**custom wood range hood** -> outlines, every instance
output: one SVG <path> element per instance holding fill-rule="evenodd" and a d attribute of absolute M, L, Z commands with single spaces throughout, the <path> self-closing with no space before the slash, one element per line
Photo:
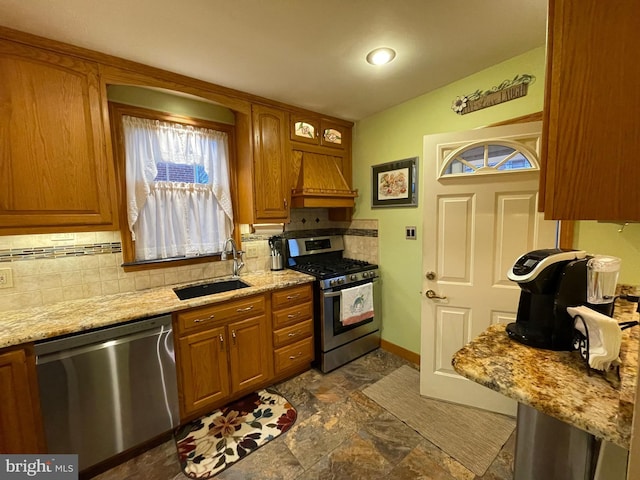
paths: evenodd
<path fill-rule="evenodd" d="M 293 154 L 294 179 L 291 198 L 292 208 L 313 207 L 335 208 L 344 207 L 354 207 L 357 190 L 352 190 L 345 179 L 338 163 L 340 158 L 331 156 L 295 150 Z"/>

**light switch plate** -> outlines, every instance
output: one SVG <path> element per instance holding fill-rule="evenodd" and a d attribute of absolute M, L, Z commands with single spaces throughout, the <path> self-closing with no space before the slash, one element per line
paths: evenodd
<path fill-rule="evenodd" d="M 417 238 L 417 227 L 415 226 L 407 226 L 405 227 L 406 233 L 406 239 L 412 240 L 416 240 Z"/>
<path fill-rule="evenodd" d="M 12 269 L 10 268 L 4 268 L 0 269 L 0 289 L 5 288 L 9 288 L 13 287 Z"/>

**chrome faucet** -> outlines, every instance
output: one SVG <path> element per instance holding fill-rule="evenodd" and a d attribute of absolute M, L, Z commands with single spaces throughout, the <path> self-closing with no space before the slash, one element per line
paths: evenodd
<path fill-rule="evenodd" d="M 230 255 L 232 255 L 233 261 L 233 277 L 238 277 L 240 271 L 245 265 L 242 259 L 243 252 L 240 250 L 238 250 L 234 239 L 230 236 L 225 242 L 221 256 L 221 260 L 228 260 Z M 231 251 L 227 250 L 227 246 L 230 244 L 231 246 Z"/>

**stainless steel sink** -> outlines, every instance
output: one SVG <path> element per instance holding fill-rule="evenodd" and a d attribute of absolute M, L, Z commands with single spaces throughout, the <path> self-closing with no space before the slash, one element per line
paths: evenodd
<path fill-rule="evenodd" d="M 249 287 L 249 285 L 238 279 L 232 279 L 230 280 L 224 280 L 211 282 L 209 283 L 196 285 L 188 287 L 176 288 L 173 289 L 180 300 L 183 300 L 208 295 L 230 291 Z"/>

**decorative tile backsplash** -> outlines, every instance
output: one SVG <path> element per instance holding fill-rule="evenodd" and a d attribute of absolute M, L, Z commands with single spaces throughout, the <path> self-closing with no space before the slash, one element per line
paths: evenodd
<path fill-rule="evenodd" d="M 0 311 L 45 305 L 61 301 L 128 292 L 181 283 L 195 282 L 217 277 L 229 276 L 232 272 L 232 261 L 218 261 L 186 266 L 162 268 L 136 272 L 125 272 L 121 266 L 123 262 L 119 232 L 85 232 L 61 235 L 21 235 L 0 237 L 0 268 L 12 268 L 13 287 L 0 290 Z M 304 236 L 343 235 L 345 242 L 345 256 L 378 264 L 378 237 L 377 220 L 354 220 L 350 222 L 334 222 L 329 220 L 327 209 L 292 209 L 292 222 L 285 227 L 284 236 Z M 269 235 L 264 236 L 242 233 L 245 266 L 244 273 L 268 270 L 270 266 L 268 239 Z M 250 259 L 247 254 L 250 249 L 253 255 Z"/>
<path fill-rule="evenodd" d="M 20 248 L 0 250 L 0 262 L 12 262 L 25 260 L 65 258 L 79 256 L 117 253 L 121 252 L 121 242 L 113 242 L 111 243 L 103 243 L 83 245 L 56 246 L 50 247 L 26 248 Z"/>

